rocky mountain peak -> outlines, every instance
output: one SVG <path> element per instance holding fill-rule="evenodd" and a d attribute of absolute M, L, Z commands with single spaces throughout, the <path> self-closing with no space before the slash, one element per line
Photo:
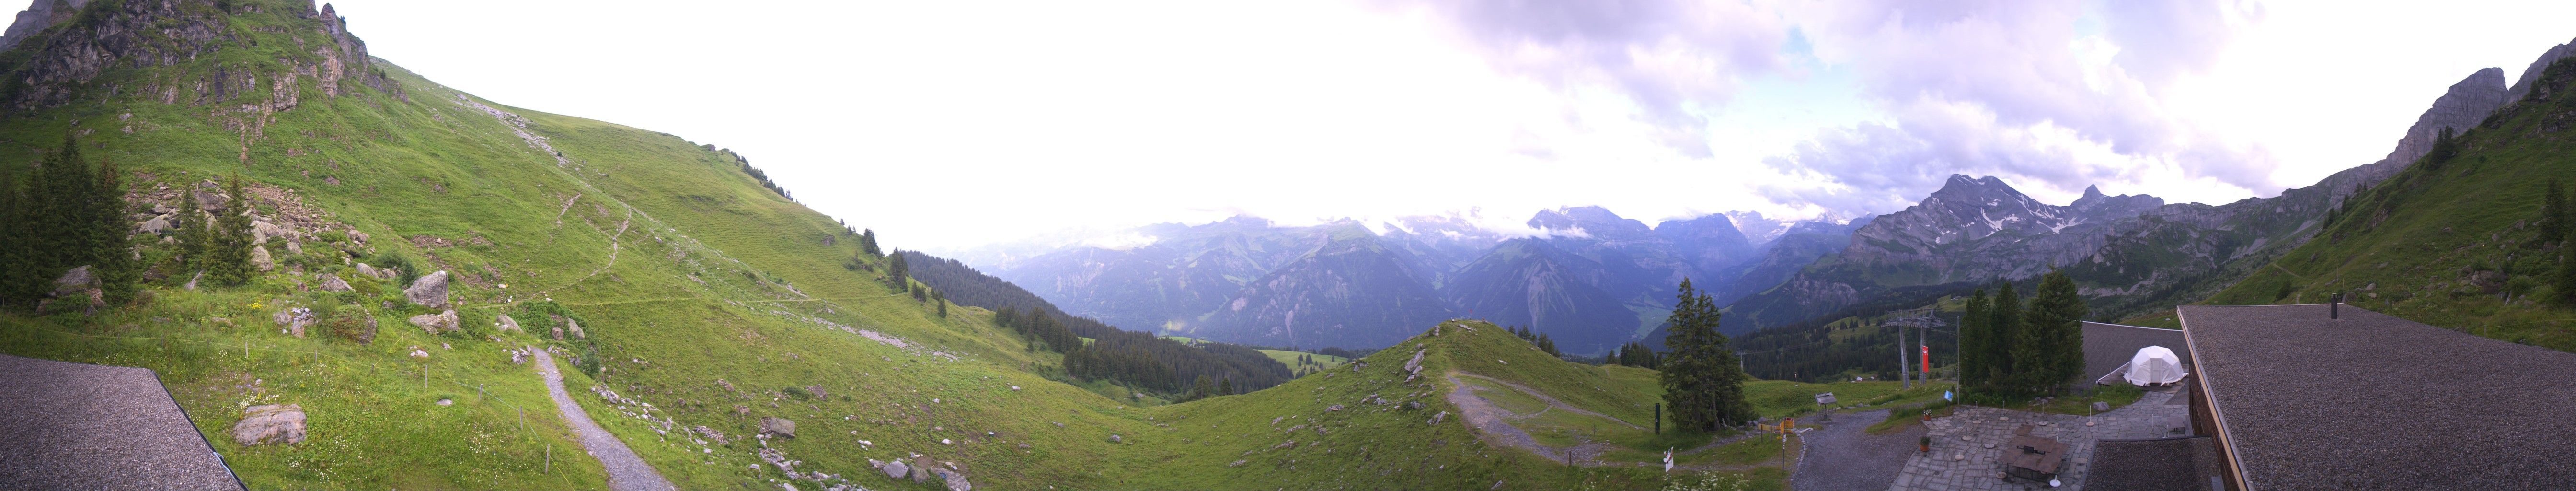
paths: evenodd
<path fill-rule="evenodd" d="M 33 0 L 29 8 L 18 13 L 14 21 L 4 32 L 0 32 L 0 50 L 6 50 L 13 47 L 23 39 L 70 18 L 90 0 Z"/>
<path fill-rule="evenodd" d="M 1582 206 L 1540 211 L 1525 223 L 1530 227 L 1558 231 L 1580 230 L 1593 238 L 1607 240 L 1632 240 L 1648 238 L 1653 230 L 1641 221 L 1621 217 L 1603 207 L 1595 206 Z"/>
<path fill-rule="evenodd" d="M 2531 92 L 2534 83 L 2550 64 L 2576 54 L 2576 41 L 2554 45 L 2546 51 L 2523 71 L 2516 82 L 2508 89 L 2505 99 L 2506 104 L 2521 101 Z"/>

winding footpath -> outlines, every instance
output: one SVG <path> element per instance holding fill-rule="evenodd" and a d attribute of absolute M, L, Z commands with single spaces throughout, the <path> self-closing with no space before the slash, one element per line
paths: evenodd
<path fill-rule="evenodd" d="M 596 424 L 569 395 L 562 383 L 562 376 L 549 353 L 541 349 L 528 349 L 534 356 L 535 366 L 542 376 L 561 416 L 578 434 L 580 442 L 588 453 L 601 462 L 607 473 L 609 489 L 619 491 L 669 491 L 677 489 L 622 442 Z"/>

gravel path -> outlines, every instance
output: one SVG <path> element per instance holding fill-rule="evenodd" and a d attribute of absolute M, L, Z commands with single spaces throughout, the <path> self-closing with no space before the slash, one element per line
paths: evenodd
<path fill-rule="evenodd" d="M 1835 417 L 1832 423 L 1803 435 L 1803 453 L 1791 482 L 1799 491 L 1879 491 L 1888 489 L 1911 456 L 1918 452 L 1920 439 L 1927 432 L 1922 425 L 1910 425 L 1901 431 L 1872 435 L 1865 432 L 1866 427 L 1885 419 L 1890 410 L 1880 409 Z"/>
<path fill-rule="evenodd" d="M 576 431 L 587 452 L 602 463 L 608 474 L 609 489 L 619 491 L 664 491 L 677 489 L 622 442 L 597 425 L 568 394 L 562 383 L 562 377 L 550 355 L 543 349 L 531 349 L 537 369 L 543 377 L 560 414 Z"/>
<path fill-rule="evenodd" d="M 240 485 L 150 369 L 94 365 L 0 355 L 0 415 L 6 415 L 0 426 L 0 489 L 242 489 Z M 238 414 L 200 415 L 229 421 Z"/>

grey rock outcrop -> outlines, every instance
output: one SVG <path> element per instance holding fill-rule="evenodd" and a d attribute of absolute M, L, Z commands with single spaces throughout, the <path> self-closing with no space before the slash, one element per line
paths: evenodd
<path fill-rule="evenodd" d="M 973 487 L 961 472 L 942 468 L 933 468 L 931 472 L 944 481 L 945 486 L 951 491 L 971 491 Z"/>
<path fill-rule="evenodd" d="M 61 21 L 70 19 L 89 0 L 34 0 L 28 9 L 18 12 L 13 23 L 7 27 L 6 32 L 0 32 L 0 51 L 4 51 L 15 46 L 27 38 Z"/>
<path fill-rule="evenodd" d="M 54 287 L 47 298 L 39 301 L 36 310 L 40 313 L 68 311 L 77 309 L 86 312 L 94 312 L 99 308 L 105 306 L 99 280 L 89 266 L 80 266 L 67 271 L 53 283 Z"/>
<path fill-rule="evenodd" d="M 451 332 L 456 332 L 461 329 L 457 315 L 454 310 L 447 310 L 437 314 L 426 314 L 413 316 L 407 320 L 412 324 L 421 327 L 426 331 L 432 334 Z"/>
<path fill-rule="evenodd" d="M 2548 66 L 2561 59 L 2576 55 L 2576 40 L 2554 46 L 2548 49 L 2522 72 L 2517 81 L 2508 89 L 2505 102 L 2509 104 L 2521 101 L 2532 91 L 2533 85 Z"/>
<path fill-rule="evenodd" d="M 2367 166 L 2364 178 L 2374 183 L 2392 176 L 2429 152 L 2442 130 L 2447 128 L 2455 133 L 2464 132 L 2478 125 L 2508 101 L 2508 91 L 2500 69 L 2491 67 L 2478 71 L 2449 87 L 2445 94 L 2435 99 L 2432 104 L 2405 133 L 2384 160 Z"/>
<path fill-rule="evenodd" d="M 564 322 L 568 331 L 573 337 L 581 339 L 586 339 L 586 334 L 576 320 L 567 318 Z"/>
<path fill-rule="evenodd" d="M 69 269 L 54 282 L 55 288 L 51 293 L 55 296 L 62 296 L 72 294 L 84 290 L 97 288 L 99 280 L 92 272 L 91 267 L 85 265 Z"/>
<path fill-rule="evenodd" d="M 227 195 L 210 190 L 200 189 L 191 192 L 191 197 L 197 201 L 200 208 L 209 213 L 217 213 L 226 211 Z"/>
<path fill-rule="evenodd" d="M 327 292 L 343 292 L 352 291 L 353 287 L 341 278 L 333 274 L 325 273 L 317 275 L 317 279 L 320 284 L 322 289 Z"/>
<path fill-rule="evenodd" d="M 774 417 L 763 417 L 760 423 L 760 433 L 783 438 L 795 438 L 795 423 L 791 420 Z"/>
<path fill-rule="evenodd" d="M 158 234 L 175 229 L 171 215 L 160 215 L 148 220 L 138 222 L 134 230 L 135 234 Z"/>
<path fill-rule="evenodd" d="M 317 317 L 309 308 L 299 308 L 282 309 L 272 314 L 272 320 L 283 327 L 287 328 L 291 335 L 298 338 L 304 337 L 306 328 L 318 321 Z"/>
<path fill-rule="evenodd" d="M 496 321 L 500 330 L 505 331 L 524 331 L 515 319 L 506 314 L 500 314 Z"/>
<path fill-rule="evenodd" d="M 449 274 L 445 271 L 438 271 L 428 275 L 424 275 L 415 280 L 412 286 L 404 290 L 405 297 L 412 303 L 435 308 L 445 308 L 449 305 L 448 294 Z"/>
<path fill-rule="evenodd" d="M 260 221 L 254 220 L 252 226 L 253 244 L 265 244 L 272 238 L 285 236 L 289 233 L 287 229 L 266 221 Z"/>
<path fill-rule="evenodd" d="M 270 271 L 274 269 L 275 265 L 271 253 L 263 246 L 254 246 L 251 251 L 250 256 L 250 262 L 260 271 Z"/>
<path fill-rule="evenodd" d="M 302 248 L 299 242 L 291 241 L 285 242 L 285 249 L 289 255 L 300 255 L 303 253 Z"/>
<path fill-rule="evenodd" d="M 306 433 L 305 423 L 306 415 L 297 404 L 251 406 L 243 410 L 243 417 L 233 428 L 231 434 L 238 445 L 247 446 L 269 443 L 295 444 L 304 441 Z"/>
<path fill-rule="evenodd" d="M 898 479 L 904 479 L 910 474 L 911 470 L 910 466 L 906 464 L 899 459 L 887 461 L 878 466 L 878 469 L 886 474 L 889 478 Z"/>

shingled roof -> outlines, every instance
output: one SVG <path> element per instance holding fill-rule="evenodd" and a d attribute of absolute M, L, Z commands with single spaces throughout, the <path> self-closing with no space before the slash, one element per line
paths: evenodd
<path fill-rule="evenodd" d="M 2345 305 L 2339 319 L 2328 319 L 2328 305 L 2184 306 L 2178 312 L 2210 403 L 2221 448 L 2248 489 L 2259 491 L 2325 489 L 2576 489 L 2576 410 L 2576 354 L 2504 342 L 2422 324 Z"/>
<path fill-rule="evenodd" d="M 2142 348 L 2149 346 L 2161 346 L 2175 351 L 2188 371 L 2192 360 L 2186 349 L 2186 340 L 2183 331 L 2093 322 L 2082 322 L 2082 329 L 2086 366 L 2085 376 L 2081 380 L 2086 383 L 2102 378 L 2125 364 Z"/>

